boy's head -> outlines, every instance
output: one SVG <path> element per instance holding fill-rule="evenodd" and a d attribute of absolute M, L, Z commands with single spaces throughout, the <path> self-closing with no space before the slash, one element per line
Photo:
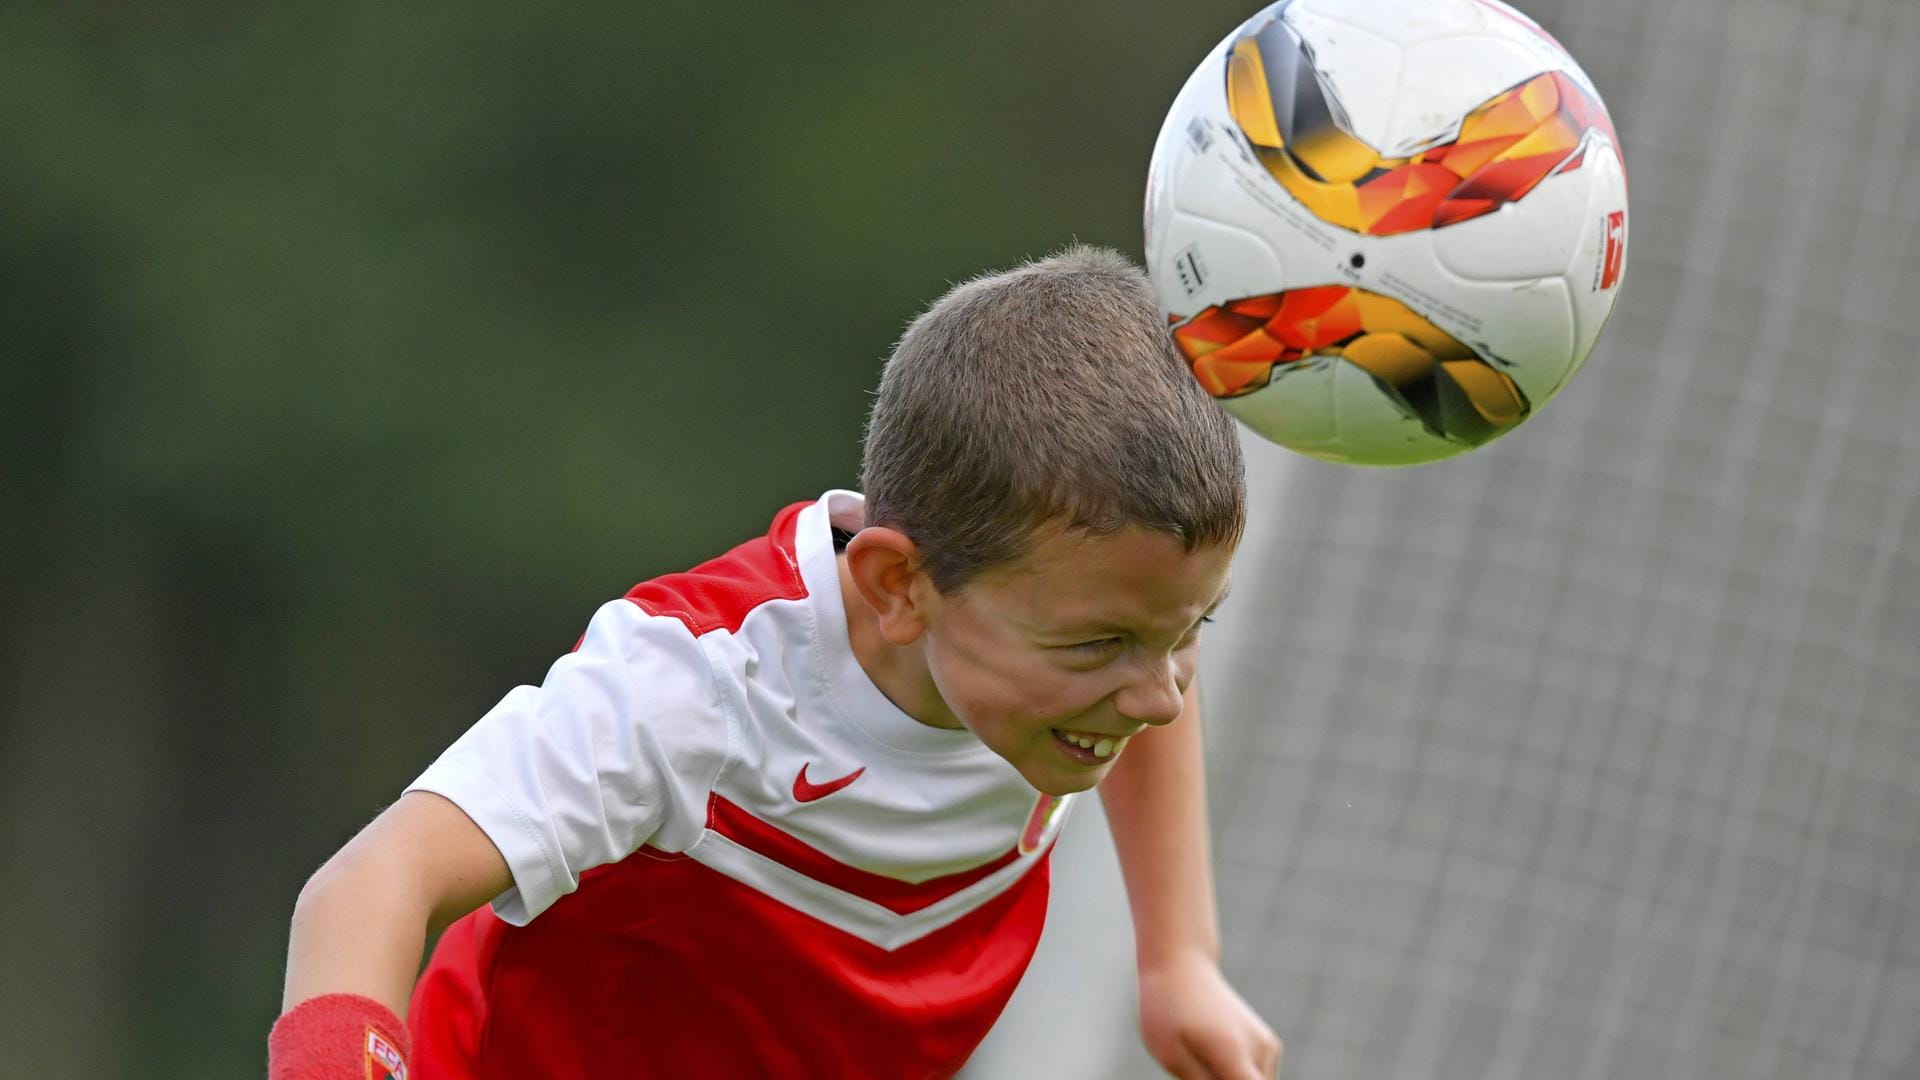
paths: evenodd
<path fill-rule="evenodd" d="M 1145 275 L 1111 250 L 1077 247 L 1056 256 L 957 286 L 911 325 L 887 365 L 868 431 L 865 457 L 866 527 L 848 546 L 848 573 L 885 641 L 860 658 L 891 698 L 924 723 L 969 728 L 1041 790 L 1061 795 L 1093 786 L 1138 731 L 1176 718 L 1197 664 L 1198 626 L 1224 594 L 1228 567 L 1245 520 L 1244 468 L 1233 425 L 1174 354 Z"/>
<path fill-rule="evenodd" d="M 982 569 L 1020 558 L 1043 527 L 1065 527 L 1102 535 L 1130 525 L 1175 536 L 1187 550 L 1236 543 L 1245 522 L 1244 467 L 1232 421 L 1205 392 L 1174 352 L 1146 276 L 1116 251 L 1077 245 L 1054 256 L 960 284 L 912 322 L 887 363 L 867 430 L 863 468 L 867 524 L 896 528 L 916 542 L 923 567 L 942 592 L 961 587 Z"/>

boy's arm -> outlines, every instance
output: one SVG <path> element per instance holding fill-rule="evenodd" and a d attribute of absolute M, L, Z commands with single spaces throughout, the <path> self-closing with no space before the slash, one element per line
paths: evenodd
<path fill-rule="evenodd" d="M 1277 1073 L 1281 1049 L 1278 1038 L 1226 983 L 1218 968 L 1220 946 L 1207 829 L 1204 763 L 1197 686 L 1189 685 L 1181 715 L 1172 724 L 1135 735 L 1099 788 L 1120 860 L 1134 922 L 1140 984 L 1142 1034 L 1152 1054 L 1174 1075 L 1183 1078 L 1270 1078 Z"/>
<path fill-rule="evenodd" d="M 503 892 L 513 884 L 507 864 L 486 834 L 454 804 L 438 795 L 415 790 L 404 794 L 330 859 L 305 885 L 297 902 L 292 923 L 283 1010 L 327 993 L 350 993 L 372 998 L 404 1017 L 427 936 Z"/>
<path fill-rule="evenodd" d="M 403 1018 L 427 936 L 507 889 L 513 883 L 506 862 L 484 832 L 453 803 L 438 795 L 416 790 L 404 795 L 323 866 L 302 890 L 294 912 L 282 1014 L 268 1038 L 269 1080 L 354 1080 L 372 1075 L 405 1076 L 412 1046 Z"/>

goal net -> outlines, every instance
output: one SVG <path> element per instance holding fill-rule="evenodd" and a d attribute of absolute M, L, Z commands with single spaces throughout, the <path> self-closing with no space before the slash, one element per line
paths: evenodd
<path fill-rule="evenodd" d="M 1545 414 L 1490 448 L 1432 467 L 1377 472 L 1312 463 L 1248 440 L 1254 521 L 1204 660 L 1215 847 L 1229 975 L 1287 1040 L 1286 1077 L 1388 1080 L 1920 1077 L 1920 239 L 1920 8 L 1906 0 L 1533 1 L 1522 5 L 1568 45 L 1601 87 L 1626 142 L 1633 217 L 1625 292 L 1595 356 Z M 1131 1047 L 1085 1076 L 1158 1075 Z"/>

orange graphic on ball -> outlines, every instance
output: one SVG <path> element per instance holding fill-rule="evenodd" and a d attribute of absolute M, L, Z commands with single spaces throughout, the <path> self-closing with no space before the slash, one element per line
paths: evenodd
<path fill-rule="evenodd" d="M 1209 307 L 1187 319 L 1174 318 L 1172 339 L 1202 385 L 1217 399 L 1240 396 L 1265 387 L 1294 366 L 1339 361 L 1364 370 L 1390 399 L 1435 436 L 1476 446 L 1517 425 L 1531 410 L 1526 396 L 1506 372 L 1396 299 L 1353 287 L 1329 285 L 1256 296 Z"/>
<path fill-rule="evenodd" d="M 1228 109 L 1263 166 L 1291 195 L 1322 220 L 1357 233 L 1382 236 L 1442 227 L 1477 217 L 1522 198 L 1550 174 L 1580 167 L 1589 130 L 1603 131 L 1618 155 L 1618 140 L 1603 106 L 1575 81 L 1557 70 L 1537 75 L 1492 97 L 1466 115 L 1457 137 L 1404 158 L 1383 158 L 1376 150 L 1341 127 L 1313 70 L 1311 54 L 1281 19 L 1275 18 L 1235 43 L 1227 60 Z"/>

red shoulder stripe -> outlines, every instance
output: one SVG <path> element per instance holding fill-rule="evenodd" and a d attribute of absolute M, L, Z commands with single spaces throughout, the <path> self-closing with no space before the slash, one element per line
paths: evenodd
<path fill-rule="evenodd" d="M 797 516 L 813 502 L 798 502 L 787 507 L 775 517 L 767 536 L 743 543 L 723 555 L 684 572 L 668 574 L 634 586 L 625 596 L 650 614 L 679 618 L 695 636 L 719 629 L 737 632 L 748 613 L 768 600 L 800 600 L 808 595 L 798 564 L 796 544 Z"/>

